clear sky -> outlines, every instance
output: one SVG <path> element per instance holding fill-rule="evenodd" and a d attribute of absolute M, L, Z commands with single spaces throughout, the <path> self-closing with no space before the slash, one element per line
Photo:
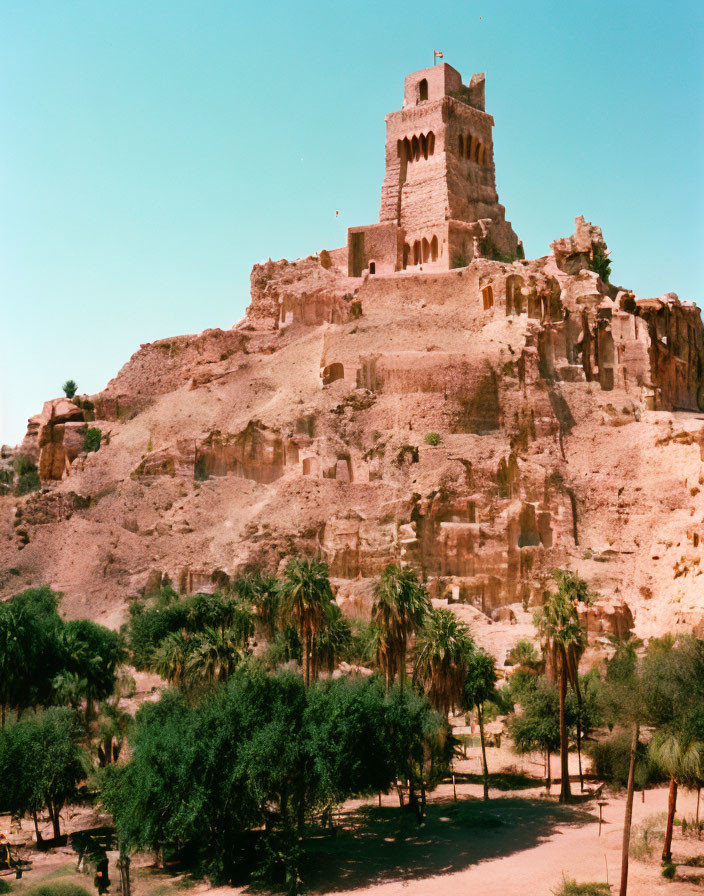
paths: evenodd
<path fill-rule="evenodd" d="M 701 0 L 660 2 L 442 2 L 438 0 L 263 3 L 211 0 L 0 0 L 0 441 L 13 444 L 23 436 L 26 419 L 71 376 L 85 393 L 99 391 L 142 342 L 210 327 L 229 327 L 241 317 L 248 302 L 250 266 L 264 258 L 295 257 L 345 244 L 347 227 L 377 220 L 384 163 L 384 114 L 401 107 L 404 74 L 431 64 L 434 48 L 468 80 L 474 71 L 487 72 L 487 110 L 495 116 L 494 144 L 499 196 L 530 257 L 547 253 L 550 240 L 572 232 L 574 216 L 581 213 L 601 226 L 613 254 L 613 280 L 647 297 L 671 290 L 704 306 L 704 5 Z"/>

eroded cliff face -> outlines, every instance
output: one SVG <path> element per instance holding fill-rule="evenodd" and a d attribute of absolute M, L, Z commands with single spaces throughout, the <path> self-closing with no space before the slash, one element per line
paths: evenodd
<path fill-rule="evenodd" d="M 556 242 L 551 256 L 512 264 L 481 259 L 456 271 L 349 279 L 344 252 L 254 267 L 249 313 L 233 330 L 178 337 L 143 346 L 102 393 L 91 397 L 95 417 L 111 430 L 109 443 L 90 455 L 71 449 L 72 410 L 54 405 L 31 423 L 25 448 L 39 458 L 45 489 L 25 499 L 0 497 L 0 586 L 4 595 L 45 581 L 64 593 L 67 613 L 85 613 L 118 624 L 129 598 L 166 577 L 183 591 L 211 590 L 255 564 L 276 571 L 294 551 L 319 552 L 328 561 L 340 603 L 349 614 L 369 611 L 373 579 L 391 559 L 420 568 L 435 599 L 446 601 L 475 620 L 506 619 L 541 600 L 555 566 L 575 568 L 606 600 L 589 618 L 592 631 L 602 633 L 634 625 L 642 635 L 694 624 L 704 615 L 702 426 L 704 339 L 699 311 L 671 294 L 647 300 L 605 284 L 591 268 L 595 247 L 605 249 L 600 231 L 578 218 L 575 236 Z"/>

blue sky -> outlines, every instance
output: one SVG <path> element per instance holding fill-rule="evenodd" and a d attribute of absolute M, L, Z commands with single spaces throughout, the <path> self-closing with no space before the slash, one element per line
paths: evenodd
<path fill-rule="evenodd" d="M 344 244 L 347 227 L 377 220 L 384 161 L 384 113 L 401 107 L 404 74 L 431 64 L 434 48 L 468 80 L 474 71 L 487 72 L 487 109 L 496 119 L 494 138 L 499 196 L 530 257 L 547 253 L 550 240 L 572 232 L 573 217 L 581 213 L 601 226 L 613 254 L 613 279 L 646 297 L 671 290 L 704 306 L 704 3 L 634 3 L 462 2 L 250 3 L 189 0 L 3 0 L 0 4 L 0 356 L 0 443 L 20 440 L 28 417 L 71 376 L 85 392 L 99 391 L 142 342 L 210 327 L 231 327 L 248 304 L 251 264 L 266 258 L 293 257 Z"/>

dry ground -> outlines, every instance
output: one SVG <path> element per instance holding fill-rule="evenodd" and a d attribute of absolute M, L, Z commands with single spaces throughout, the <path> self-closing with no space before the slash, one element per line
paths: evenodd
<path fill-rule="evenodd" d="M 409 813 L 400 813 L 396 796 L 383 796 L 381 808 L 375 800 L 348 802 L 336 816 L 337 835 L 324 834 L 312 839 L 305 879 L 310 892 L 380 896 L 453 896 L 462 892 L 478 896 L 549 896 L 565 876 L 583 880 L 618 882 L 624 805 L 624 794 L 606 794 L 603 798 L 603 825 L 599 825 L 599 806 L 595 799 L 565 808 L 556 803 L 557 788 L 553 786 L 553 796 L 546 799 L 544 787 L 524 774 L 540 775 L 542 767 L 538 757 L 518 761 L 506 750 L 489 750 L 489 760 L 493 768 L 505 767 L 511 755 L 512 772 L 494 776 L 490 803 L 483 803 L 477 776 L 479 766 L 476 754 L 456 764 L 456 801 L 451 783 L 441 785 L 430 797 L 426 823 L 419 828 Z M 679 864 L 676 881 L 670 883 L 660 876 L 658 843 L 650 861 L 631 860 L 629 896 L 648 896 L 659 893 L 682 896 L 704 892 L 704 869 Z M 133 861 L 133 896 L 172 896 L 187 888 L 196 896 L 233 896 L 249 891 L 239 887 L 211 889 L 205 884 L 173 876 L 153 867 L 149 856 L 140 856 Z M 15 896 L 24 896 L 39 880 L 72 880 L 94 893 L 91 877 L 75 874 L 75 854 L 68 848 L 48 855 L 33 854 L 34 866 L 21 882 L 12 882 Z M 634 826 L 667 810 L 667 788 L 660 787 L 635 796 Z M 704 855 L 704 840 L 684 837 L 677 826 L 673 847 L 675 863 Z M 678 800 L 678 816 L 694 817 L 696 795 L 681 791 Z M 112 893 L 117 891 L 116 855 L 111 855 Z"/>

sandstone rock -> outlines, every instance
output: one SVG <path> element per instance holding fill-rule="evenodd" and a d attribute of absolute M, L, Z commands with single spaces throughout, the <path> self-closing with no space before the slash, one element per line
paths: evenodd
<path fill-rule="evenodd" d="M 624 600 L 616 598 L 601 600 L 589 606 L 580 605 L 579 612 L 580 622 L 585 626 L 589 639 L 611 635 L 621 639 L 625 638 L 634 628 L 634 620 L 630 608 Z"/>

